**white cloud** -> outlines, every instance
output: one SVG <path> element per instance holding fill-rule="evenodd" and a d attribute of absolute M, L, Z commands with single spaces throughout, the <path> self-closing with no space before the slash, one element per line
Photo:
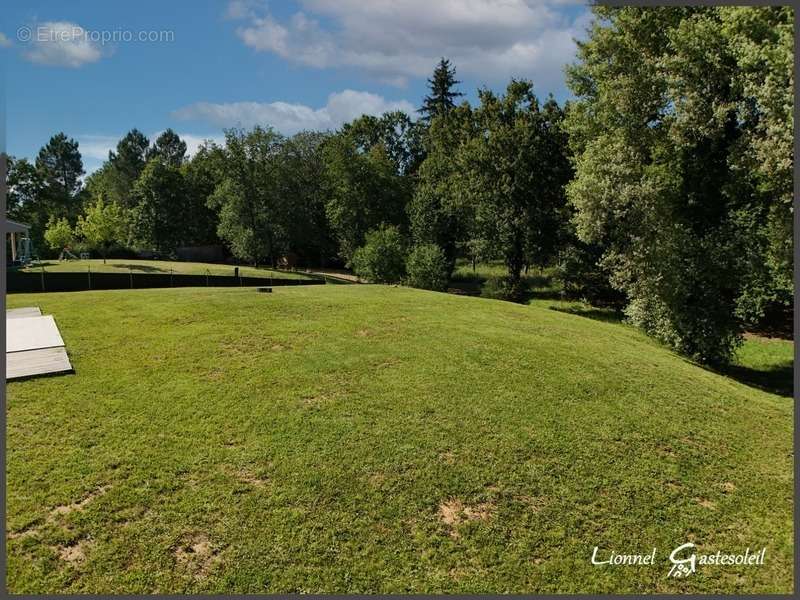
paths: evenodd
<path fill-rule="evenodd" d="M 388 101 L 379 95 L 361 91 L 345 90 L 330 95 L 325 106 L 315 109 L 306 105 L 281 102 L 261 103 L 255 102 L 212 103 L 198 102 L 174 111 L 171 116 L 179 119 L 203 121 L 219 127 L 230 127 L 234 126 L 249 127 L 257 125 L 268 125 L 285 134 L 292 134 L 304 129 L 315 130 L 334 129 L 364 114 L 379 115 L 387 111 L 402 110 L 413 116 L 415 110 L 413 105 L 406 100 Z"/>
<path fill-rule="evenodd" d="M 10 47 L 13 43 L 8 39 L 6 35 L 1 32 L 0 33 L 0 47 Z"/>
<path fill-rule="evenodd" d="M 295 63 L 318 68 L 351 67 L 362 69 L 385 82 L 403 86 L 408 77 L 427 77 L 441 56 L 450 58 L 459 71 L 493 82 L 513 77 L 532 78 L 535 84 L 554 85 L 561 83 L 563 65 L 571 61 L 575 50 L 574 37 L 582 37 L 587 20 L 588 9 L 569 16 L 557 7 L 564 4 L 582 4 L 571 0 L 407 0 L 400 2 L 394 0 L 338 0 L 332 3 L 321 0 L 300 0 L 303 10 L 284 21 L 277 20 L 268 12 L 265 5 L 247 4 L 247 10 L 242 10 L 238 1 L 228 12 L 243 22 L 236 33 L 246 45 L 257 51 L 273 53 Z"/>
<path fill-rule="evenodd" d="M 88 158 L 102 161 L 107 159 L 109 151 L 114 149 L 122 136 L 95 135 L 88 134 L 77 136 L 76 140 L 78 141 L 80 154 L 85 161 Z"/>
<path fill-rule="evenodd" d="M 83 134 L 76 137 L 87 175 L 96 170 L 108 159 L 109 152 L 115 150 L 118 142 L 125 135 L 107 135 Z M 221 145 L 225 143 L 222 135 L 200 135 L 178 132 L 179 137 L 187 144 L 187 153 L 190 157 L 194 155 L 202 144 L 209 140 Z M 149 135 L 148 139 L 152 142 L 165 130 L 160 130 Z"/>
<path fill-rule="evenodd" d="M 76 68 L 88 63 L 95 62 L 101 58 L 103 54 L 98 44 L 91 41 L 85 30 L 77 24 L 65 21 L 36 23 L 32 28 L 30 47 L 23 55 L 30 61 L 38 64 Z"/>
<path fill-rule="evenodd" d="M 230 19 L 242 19 L 248 17 L 252 17 L 255 15 L 255 11 L 258 6 L 257 0 L 230 0 L 225 14 L 225 18 Z"/>
<path fill-rule="evenodd" d="M 178 136 L 187 144 L 187 155 L 190 157 L 194 156 L 201 146 L 208 141 L 210 141 L 218 145 L 224 145 L 224 137 L 220 135 L 198 135 L 178 132 Z M 156 140 L 164 131 L 162 130 L 151 135 L 150 138 L 151 142 Z"/>

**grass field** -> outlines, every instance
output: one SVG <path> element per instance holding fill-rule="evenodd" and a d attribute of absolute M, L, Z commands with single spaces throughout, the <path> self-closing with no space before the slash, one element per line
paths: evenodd
<path fill-rule="evenodd" d="M 248 288 L 136 290 L 8 296 L 8 307 L 37 305 L 56 318 L 77 373 L 7 384 L 7 580 L 11 592 L 177 593 L 186 592 L 792 592 L 793 547 L 792 400 L 700 368 L 658 346 L 631 327 L 533 306 L 384 286 L 312 286 L 259 294 Z M 669 551 L 690 540 L 704 553 L 767 549 L 764 566 L 702 566 L 688 579 L 667 579 Z M 790 356 L 787 345 L 751 338 L 740 356 L 741 368 L 767 372 Z M 624 553 L 657 551 L 655 567 L 591 566 L 593 546 Z"/>
<path fill-rule="evenodd" d="M 85 272 L 90 268 L 92 272 L 151 273 L 169 274 L 172 270 L 175 274 L 223 275 L 232 276 L 236 266 L 220 264 L 189 262 L 128 259 L 108 259 L 106 263 L 101 259 L 79 260 L 60 261 L 55 260 L 43 261 L 33 266 L 27 267 L 21 270 L 38 272 L 43 266 L 46 271 L 59 272 Z M 240 276 L 257 277 L 290 278 L 305 278 L 306 276 L 300 273 L 263 268 L 258 268 L 247 266 L 239 266 Z"/>
<path fill-rule="evenodd" d="M 723 369 L 725 374 L 759 388 L 786 396 L 792 396 L 794 345 L 791 340 L 767 337 L 746 333 L 741 347 L 737 349 L 732 365 Z M 586 317 L 605 322 L 623 324 L 625 314 L 612 308 L 593 306 L 582 300 L 565 298 L 553 277 L 552 269 L 533 269 L 522 277 L 530 290 L 525 304 Z M 478 264 L 474 271 L 470 262 L 458 260 L 451 284 L 455 290 L 472 295 L 481 295 L 482 284 L 490 277 L 503 277 L 506 273 L 506 267 L 499 261 Z"/>

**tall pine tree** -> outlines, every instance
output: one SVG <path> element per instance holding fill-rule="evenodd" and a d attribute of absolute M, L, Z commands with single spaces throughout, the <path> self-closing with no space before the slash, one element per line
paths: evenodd
<path fill-rule="evenodd" d="M 432 78 L 428 79 L 430 94 L 425 97 L 422 106 L 419 110 L 424 121 L 429 122 L 433 117 L 445 114 L 455 107 L 454 99 L 464 95 L 460 92 L 454 90 L 455 86 L 461 83 L 455 77 L 456 70 L 447 58 L 441 58 L 434 71 Z"/>

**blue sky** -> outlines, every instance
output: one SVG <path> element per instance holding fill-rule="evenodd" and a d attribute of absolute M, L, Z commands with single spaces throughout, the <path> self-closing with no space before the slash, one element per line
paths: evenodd
<path fill-rule="evenodd" d="M 568 97 L 562 67 L 574 57 L 574 37 L 583 37 L 590 11 L 582 0 L 273 0 L 193 1 L 139 0 L 133 2 L 33 1 L 6 4 L 0 24 L 0 59 L 3 68 L 2 89 L 6 107 L 5 139 L 9 155 L 33 157 L 52 134 L 62 131 L 79 141 L 87 172 L 96 169 L 123 134 L 135 126 L 150 137 L 171 126 L 194 148 L 204 138 L 220 139 L 224 127 L 270 125 L 288 135 L 303 128 L 332 129 L 364 112 L 378 114 L 388 109 L 415 110 L 426 91 L 426 80 L 441 55 L 455 63 L 465 96 L 474 102 L 478 86 L 501 90 L 511 76 L 529 78 L 541 97 L 551 92 L 561 101 Z"/>

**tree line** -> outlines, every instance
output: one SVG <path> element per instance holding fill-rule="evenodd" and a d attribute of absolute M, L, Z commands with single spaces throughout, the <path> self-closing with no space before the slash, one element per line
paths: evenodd
<path fill-rule="evenodd" d="M 551 97 L 539 99 L 530 81 L 512 80 L 501 94 L 482 88 L 475 105 L 461 100 L 454 68 L 445 58 L 436 66 L 417 119 L 402 112 L 360 117 L 333 132 L 306 131 L 287 137 L 268 127 L 226 130 L 224 144 L 204 143 L 190 159 L 180 137 L 169 129 L 152 142 L 135 128 L 122 138 L 101 168 L 85 178 L 77 142 L 60 133 L 43 146 L 35 161 L 10 159 L 8 216 L 31 223 L 38 248 L 88 247 L 104 254 L 121 248 L 153 250 L 168 256 L 181 246 L 222 244 L 240 261 L 273 265 L 289 254 L 305 265 L 347 265 L 369 280 L 445 290 L 458 260 L 503 260 L 507 275 L 494 283 L 502 297 L 518 301 L 525 295 L 525 272 L 529 267 L 551 268 L 569 293 L 596 302 L 614 302 L 623 307 L 630 321 L 682 353 L 704 362 L 725 363 L 740 341 L 743 328 L 792 305 L 793 15 L 792 8 L 712 7 L 650 8 L 594 7 L 594 22 L 567 74 L 574 99 L 560 105 Z"/>

